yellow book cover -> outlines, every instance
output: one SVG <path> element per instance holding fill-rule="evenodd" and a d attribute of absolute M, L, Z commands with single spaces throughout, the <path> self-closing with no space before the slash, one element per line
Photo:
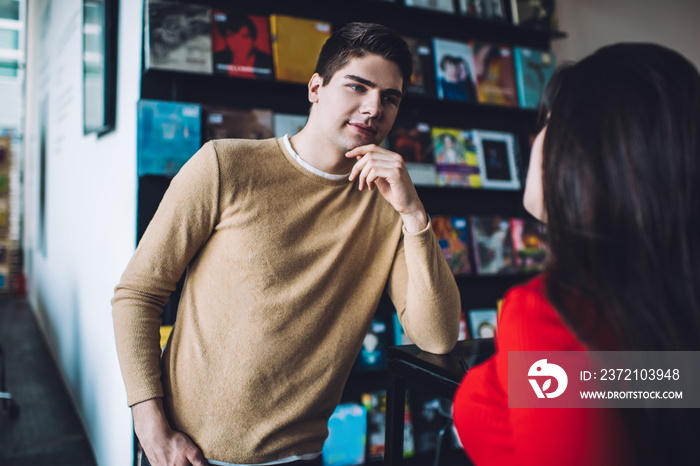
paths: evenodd
<path fill-rule="evenodd" d="M 296 82 L 306 84 L 313 74 L 319 53 L 324 43 L 331 35 L 332 26 L 329 22 L 289 16 L 272 14 L 270 18 L 270 24 L 275 75 L 277 80 L 282 81 Z"/>

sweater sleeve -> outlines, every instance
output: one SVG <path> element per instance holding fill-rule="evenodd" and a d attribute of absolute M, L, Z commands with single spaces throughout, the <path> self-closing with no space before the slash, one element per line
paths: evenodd
<path fill-rule="evenodd" d="M 454 277 L 445 260 L 430 221 L 425 229 L 416 233 L 408 233 L 404 227 L 402 240 L 397 250 L 389 280 L 388 292 L 397 310 L 399 319 L 408 337 L 425 351 L 438 354 L 446 353 L 452 350 L 458 339 L 461 307 L 459 292 Z"/>
<path fill-rule="evenodd" d="M 216 152 L 212 143 L 207 143 L 187 162 L 173 179 L 117 286 L 112 301 L 115 336 L 120 365 L 127 392 L 127 401 L 130 406 L 146 400 L 163 396 L 163 389 L 161 381 L 159 331 L 162 308 L 191 260 L 210 236 L 218 218 L 219 198 L 219 166 Z"/>

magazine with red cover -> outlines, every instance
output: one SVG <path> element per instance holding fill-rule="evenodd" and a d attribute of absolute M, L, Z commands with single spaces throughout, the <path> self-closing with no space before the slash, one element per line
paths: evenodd
<path fill-rule="evenodd" d="M 248 14 L 236 14 L 221 10 L 213 10 L 211 31 L 214 73 L 237 77 L 269 80 L 273 79 L 269 22 L 268 17 L 264 16 Z"/>
<path fill-rule="evenodd" d="M 404 160 L 410 176 L 415 185 L 430 186 L 435 186 L 437 182 L 436 168 L 434 163 L 432 139 L 430 126 L 426 123 L 404 122 L 396 122 L 392 128 L 387 138 L 389 149 L 401 155 Z"/>

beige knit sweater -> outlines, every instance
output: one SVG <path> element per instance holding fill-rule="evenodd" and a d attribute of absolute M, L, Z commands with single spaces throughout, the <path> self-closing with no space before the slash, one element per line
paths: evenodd
<path fill-rule="evenodd" d="M 188 434 L 208 458 L 233 463 L 259 463 L 320 450 L 327 435 L 327 420 L 335 408 L 385 287 L 391 296 L 408 336 L 421 347 L 432 352 L 448 352 L 457 340 L 460 304 L 457 287 L 430 226 L 418 234 L 403 232 L 400 216 L 376 191 L 360 191 L 349 180 L 329 180 L 303 169 L 284 148 L 282 140 L 220 140 L 205 144 L 174 178 L 115 291 L 112 303 L 117 347 L 130 405 L 161 396 L 172 427 Z M 187 276 L 178 309 L 177 322 L 161 360 L 159 342 L 160 311 L 185 268 Z"/>

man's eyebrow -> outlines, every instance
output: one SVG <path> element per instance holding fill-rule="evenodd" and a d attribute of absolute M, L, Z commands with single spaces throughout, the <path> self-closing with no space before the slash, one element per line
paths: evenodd
<path fill-rule="evenodd" d="M 376 88 L 377 84 L 369 80 L 356 75 L 345 75 L 344 78 L 356 81 L 361 84 L 365 85 L 371 88 Z M 391 88 L 383 91 L 384 94 L 393 95 L 399 98 L 403 97 L 403 93 L 396 89 Z"/>

